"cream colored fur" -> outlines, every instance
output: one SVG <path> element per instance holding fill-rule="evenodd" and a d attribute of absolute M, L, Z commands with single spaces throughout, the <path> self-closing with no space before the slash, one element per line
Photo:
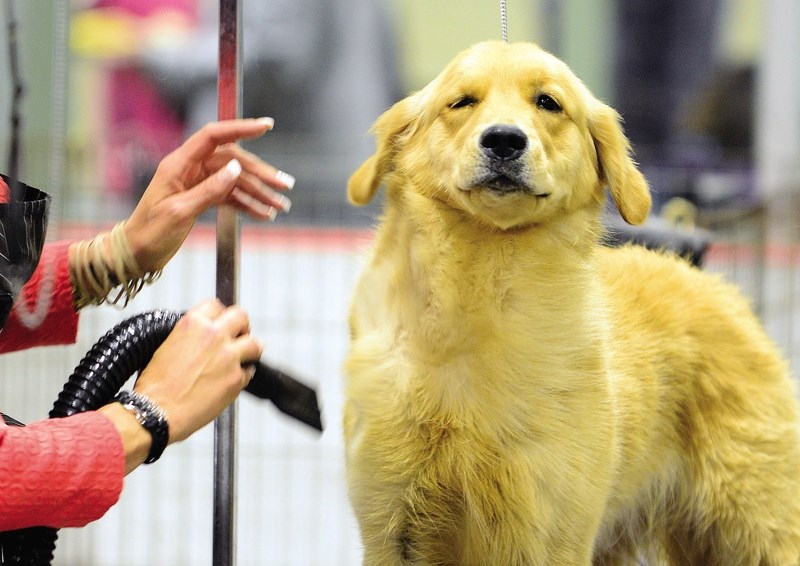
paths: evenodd
<path fill-rule="evenodd" d="M 547 566 L 637 564 L 640 556 L 650 565 L 792 565 L 800 558 L 800 457 L 797 402 L 787 367 L 737 289 L 675 257 L 634 247 L 607 249 L 598 244 L 605 188 L 626 220 L 640 224 L 647 216 L 651 201 L 646 183 L 633 162 L 616 113 L 596 99 L 562 62 L 531 44 L 485 42 L 464 51 L 429 86 L 394 105 L 376 122 L 377 152 L 352 176 L 348 189 L 352 202 L 363 205 L 385 184 L 386 206 L 373 251 L 356 288 L 351 313 L 352 345 L 346 364 L 345 437 L 350 498 L 359 522 L 367 565 Z M 511 174 L 520 191 L 491 191 L 482 134 L 496 125 L 514 126 L 528 141 Z"/>

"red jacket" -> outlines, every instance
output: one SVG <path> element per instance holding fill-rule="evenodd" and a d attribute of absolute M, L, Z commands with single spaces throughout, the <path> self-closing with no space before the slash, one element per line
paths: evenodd
<path fill-rule="evenodd" d="M 120 435 L 112 423 L 99 412 L 86 412 L 64 418 L 38 421 L 24 427 L 7 426 L 0 421 L 0 531 L 34 526 L 67 527 L 80 527 L 100 518 L 119 499 L 124 475 L 124 455 Z"/>
<path fill-rule="evenodd" d="M 39 346 L 72 344 L 76 341 L 78 326 L 78 315 L 73 303 L 73 292 L 69 276 L 68 253 L 70 242 L 64 241 L 45 244 L 39 264 L 27 284 L 23 286 L 6 323 L 0 332 L 0 354 Z M 38 312 L 41 307 L 48 307 L 41 318 Z"/>
<path fill-rule="evenodd" d="M 8 427 L 0 420 L 0 531 L 34 526 L 79 527 L 99 518 L 119 499 L 124 475 L 124 452 L 120 435 L 112 423 L 99 412 L 87 412 L 66 418 L 41 420 L 24 427 Z M 45 245 L 40 263 L 30 281 L 23 288 L 5 326 L 0 333 L 0 352 L 8 352 L 36 346 L 74 343 L 77 335 L 78 315 L 74 307 L 68 268 L 68 241 Z M 53 285 L 41 300 L 50 300 L 50 305 L 40 322 L 20 311 L 34 312 L 41 285 Z M 14 408 L 0 406 L 1 410 L 14 416 Z M 53 391 L 53 401 L 59 392 Z"/>

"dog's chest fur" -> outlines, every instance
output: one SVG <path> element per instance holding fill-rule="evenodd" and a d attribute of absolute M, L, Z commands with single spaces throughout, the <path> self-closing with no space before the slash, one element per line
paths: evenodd
<path fill-rule="evenodd" d="M 609 439 L 613 428 L 603 348 L 606 332 L 603 305 L 592 277 L 590 250 L 541 236 L 533 229 L 516 233 L 491 233 L 474 224 L 451 223 L 446 214 L 436 222 L 387 217 L 370 266 L 360 282 L 353 307 L 354 344 L 347 366 L 349 373 L 347 419 L 349 473 L 364 476 L 354 483 L 363 492 L 351 494 L 355 505 L 368 514 L 386 510 L 385 525 L 409 553 L 429 539 L 443 544 L 442 549 L 427 549 L 424 554 L 441 554 L 447 545 L 470 549 L 470 539 L 496 539 L 490 532 L 505 520 L 501 516 L 531 505 L 538 477 L 542 485 L 552 485 L 549 474 L 589 473 L 587 467 L 609 459 Z M 558 456 L 570 443 L 590 458 L 563 465 Z"/>

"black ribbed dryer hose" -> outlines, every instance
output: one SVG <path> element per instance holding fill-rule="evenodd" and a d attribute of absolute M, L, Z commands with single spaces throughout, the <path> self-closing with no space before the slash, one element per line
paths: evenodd
<path fill-rule="evenodd" d="M 109 403 L 127 380 L 147 365 L 155 352 L 183 314 L 165 310 L 155 310 L 134 316 L 120 323 L 104 335 L 90 350 L 77 366 L 62 390 L 49 414 L 51 418 L 59 418 L 90 410 L 95 410 Z M 260 362 L 256 362 L 256 372 L 245 390 L 259 398 L 271 400 L 280 411 L 322 432 L 321 416 L 315 391 L 285 374 Z M 52 563 L 58 530 L 40 526 L 16 531 L 1 533 L 3 554 L 2 565 L 46 566 Z"/>

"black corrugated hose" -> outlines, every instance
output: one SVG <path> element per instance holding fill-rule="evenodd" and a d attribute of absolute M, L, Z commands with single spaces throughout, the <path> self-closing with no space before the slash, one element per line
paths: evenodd
<path fill-rule="evenodd" d="M 155 310 L 130 317 L 107 332 L 91 349 L 78 365 L 60 393 L 50 413 L 50 418 L 59 418 L 90 410 L 95 410 L 109 403 L 127 380 L 135 373 L 144 368 L 183 314 L 165 310 Z M 244 390 L 258 397 L 272 401 L 279 410 L 317 430 L 322 431 L 321 415 L 315 391 L 285 374 L 258 361 L 254 377 Z M 1 533 L 2 565 L 46 566 L 52 563 L 58 530 L 42 526 Z"/>

